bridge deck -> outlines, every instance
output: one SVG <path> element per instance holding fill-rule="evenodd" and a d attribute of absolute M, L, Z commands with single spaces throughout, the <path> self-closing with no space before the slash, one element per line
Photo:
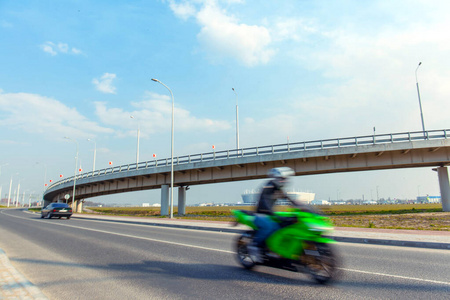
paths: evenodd
<path fill-rule="evenodd" d="M 288 166 L 295 170 L 296 175 L 301 175 L 384 169 L 418 167 L 443 166 L 450 163 L 450 139 L 447 138 L 450 130 L 436 130 L 424 132 L 410 132 L 321 140 L 256 147 L 204 153 L 174 157 L 174 186 L 181 186 L 263 178 L 271 167 Z M 102 195 L 148 189 L 154 189 L 170 183 L 171 158 L 167 158 L 107 168 L 77 175 L 76 180 L 76 195 L 82 199 Z M 44 198 L 48 201 L 63 198 L 65 194 L 71 194 L 75 176 L 56 182 L 45 191 Z"/>

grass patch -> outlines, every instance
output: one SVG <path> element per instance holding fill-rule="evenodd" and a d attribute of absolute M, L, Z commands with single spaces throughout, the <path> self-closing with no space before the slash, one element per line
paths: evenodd
<path fill-rule="evenodd" d="M 323 213 L 330 216 L 337 215 L 362 215 L 385 214 L 406 214 L 413 213 L 436 212 L 442 212 L 441 204 L 391 204 L 387 205 L 345 205 L 323 206 L 313 206 Z M 237 209 L 254 210 L 254 206 L 227 206 L 219 207 L 215 206 L 211 207 L 194 207 L 188 206 L 186 209 L 186 215 L 213 216 L 231 216 L 231 209 Z M 152 208 L 144 207 L 90 207 L 89 209 L 99 213 L 110 214 L 137 215 L 141 214 L 146 215 L 155 215 L 160 214 L 160 208 L 150 207 Z M 287 206 L 278 206 L 277 210 L 286 210 Z M 174 207 L 174 213 L 178 213 L 177 207 Z"/>
<path fill-rule="evenodd" d="M 335 227 L 342 227 L 378 228 L 397 229 L 435 230 L 450 231 L 450 213 L 446 213 L 442 212 L 441 204 L 391 204 L 387 205 L 350 205 L 328 206 L 314 206 L 330 218 Z M 186 214 L 179 217 L 177 207 L 174 207 L 174 216 L 178 219 L 191 219 L 209 221 L 235 221 L 230 210 L 235 209 L 255 210 L 253 206 L 215 207 L 186 207 Z M 144 217 L 158 217 L 167 218 L 160 215 L 160 208 L 150 207 L 91 207 L 88 209 L 95 213 L 114 215 Z M 285 205 L 276 208 L 282 211 L 288 209 Z"/>
<path fill-rule="evenodd" d="M 442 212 L 442 208 L 441 204 L 388 204 L 386 205 L 344 205 L 324 206 L 320 206 L 320 208 L 325 214 L 330 215 L 352 215 L 387 214 L 402 214 L 413 213 L 436 212 Z"/>

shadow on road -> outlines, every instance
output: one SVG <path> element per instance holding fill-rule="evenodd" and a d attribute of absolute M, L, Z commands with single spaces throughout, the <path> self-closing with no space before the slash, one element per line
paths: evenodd
<path fill-rule="evenodd" d="M 371 280 L 361 278 L 361 275 L 349 272 L 341 272 L 338 280 L 327 286 L 316 284 L 307 274 L 297 273 L 265 267 L 257 267 L 253 270 L 247 270 L 239 266 L 235 266 L 216 264 L 206 264 L 200 263 L 190 264 L 178 262 L 145 260 L 140 263 L 117 263 L 105 265 L 66 263 L 40 259 L 12 259 L 17 262 L 37 264 L 44 266 L 53 265 L 67 267 L 69 272 L 73 268 L 91 269 L 95 271 L 104 272 L 108 275 L 94 280 L 100 282 L 114 279 L 153 282 L 176 282 L 178 278 L 184 280 L 221 281 L 239 281 L 300 287 L 335 289 L 344 290 L 375 291 L 379 289 L 392 290 L 393 293 L 407 290 L 421 292 L 425 291 L 443 293 L 450 293 L 450 285 L 444 285 L 419 281 L 401 280 L 394 282 L 388 278 L 377 276 Z M 61 283 L 47 283 L 46 285 L 61 284 Z"/>
<path fill-rule="evenodd" d="M 190 264 L 175 262 L 146 260 L 139 263 L 132 264 L 128 263 L 123 264 L 119 263 L 105 265 L 97 264 L 81 264 L 66 262 L 56 262 L 51 260 L 39 259 L 16 259 L 12 258 L 11 261 L 40 265 L 44 268 L 49 267 L 66 267 L 69 273 L 71 269 L 77 268 L 103 272 L 108 271 L 108 276 L 104 280 L 109 280 L 113 277 L 117 276 L 123 279 L 132 279 L 149 280 L 154 281 L 156 277 L 159 280 L 166 278 L 172 280 L 187 278 L 192 279 L 210 281 L 229 281 L 240 280 L 250 282 L 290 285 L 298 286 L 303 285 L 307 286 L 316 285 L 315 282 L 310 279 L 307 274 L 297 273 L 265 267 L 255 267 L 254 270 L 247 270 L 237 265 L 235 266 L 215 264 L 206 264 L 200 263 Z M 117 272 L 115 276 L 113 272 Z M 127 274 L 124 278 L 124 273 Z M 99 278 L 99 281 L 103 280 Z"/>

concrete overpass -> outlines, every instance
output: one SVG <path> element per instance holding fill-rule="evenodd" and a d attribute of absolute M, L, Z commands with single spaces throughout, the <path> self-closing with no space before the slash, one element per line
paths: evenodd
<path fill-rule="evenodd" d="M 221 151 L 174 157 L 174 187 L 178 187 L 178 214 L 185 214 L 186 187 L 194 185 L 265 178 L 268 170 L 274 167 L 285 166 L 291 167 L 297 176 L 330 173 L 403 168 L 434 167 L 438 173 L 442 202 L 444 211 L 450 211 L 450 187 L 447 167 L 450 163 L 450 129 L 421 132 L 411 132 L 364 136 L 311 141 Z M 167 158 L 113 167 L 80 174 L 57 182 L 51 185 L 44 193 L 44 200 L 46 204 L 53 201 L 65 201 L 65 195 L 69 195 L 69 202 L 72 202 L 72 191 L 75 180 L 76 182 L 76 197 L 75 206 L 77 211 L 81 210 L 81 199 L 110 194 L 152 189 L 161 189 L 161 215 L 169 215 L 169 192 L 171 165 L 171 159 Z"/>

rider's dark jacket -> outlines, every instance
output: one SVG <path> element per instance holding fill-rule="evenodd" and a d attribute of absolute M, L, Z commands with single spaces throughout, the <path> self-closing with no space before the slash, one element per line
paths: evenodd
<path fill-rule="evenodd" d="M 274 210 L 273 208 L 276 200 L 280 199 L 287 198 L 286 194 L 275 184 L 273 180 L 271 180 L 264 186 L 261 192 L 259 200 L 257 204 L 257 213 L 263 214 L 274 215 Z"/>

